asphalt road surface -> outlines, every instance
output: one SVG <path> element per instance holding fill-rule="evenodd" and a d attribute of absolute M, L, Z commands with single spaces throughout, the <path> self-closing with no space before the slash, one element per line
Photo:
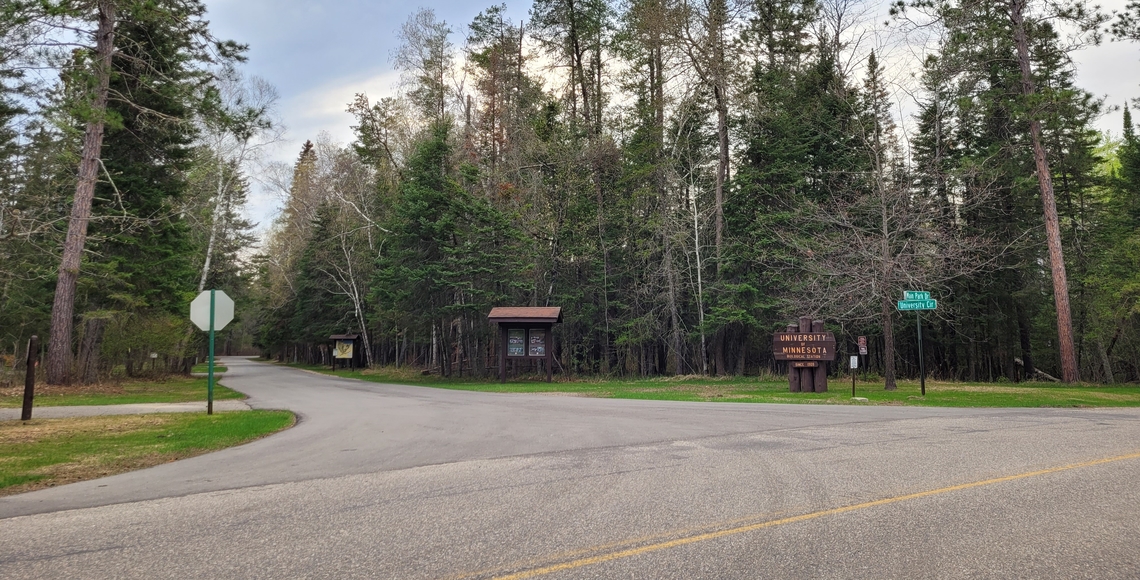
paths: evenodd
<path fill-rule="evenodd" d="M 229 358 L 226 385 L 249 394 L 253 408 L 292 408 L 302 419 L 294 429 L 247 445 L 146 470 L 0 499 L 0 578 L 743 578 L 1139 578 L 1140 563 L 1140 409 L 944 409 L 656 402 L 541 395 L 488 394 L 357 382 Z"/>

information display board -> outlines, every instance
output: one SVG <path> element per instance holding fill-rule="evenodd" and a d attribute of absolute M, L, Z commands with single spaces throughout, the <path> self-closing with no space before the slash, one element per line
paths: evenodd
<path fill-rule="evenodd" d="M 339 359 L 351 359 L 353 356 L 353 347 L 354 341 L 348 340 L 336 340 L 334 350 L 334 358 Z"/>
<path fill-rule="evenodd" d="M 526 355 L 526 331 L 523 329 L 509 329 L 507 341 L 507 356 L 512 357 L 522 357 Z"/>
<path fill-rule="evenodd" d="M 529 330 L 529 345 L 528 356 L 535 357 L 546 357 L 546 330 L 533 328 Z"/>

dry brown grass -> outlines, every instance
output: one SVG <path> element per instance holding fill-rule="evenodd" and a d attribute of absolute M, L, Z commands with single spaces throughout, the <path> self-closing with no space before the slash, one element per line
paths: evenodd
<path fill-rule="evenodd" d="M 34 419 L 30 421 L 8 421 L 0 422 L 0 445 L 13 444 L 27 444 L 34 443 L 50 438 L 72 438 L 133 431 L 143 427 L 159 426 L 167 423 L 167 417 L 156 415 L 120 415 L 112 416 L 81 417 L 62 419 Z"/>
<path fill-rule="evenodd" d="M 91 394 L 121 395 L 127 393 L 120 382 L 107 382 L 89 385 L 51 385 L 39 383 L 35 386 L 35 396 L 57 396 Z M 22 397 L 24 392 L 24 385 L 0 388 L 0 397 Z"/>

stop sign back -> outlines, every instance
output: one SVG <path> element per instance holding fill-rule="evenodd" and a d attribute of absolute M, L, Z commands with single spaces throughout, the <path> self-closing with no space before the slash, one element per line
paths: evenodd
<path fill-rule="evenodd" d="M 213 330 L 217 331 L 223 329 L 234 317 L 234 301 L 221 290 L 208 290 L 200 293 L 192 302 L 190 308 L 190 320 L 203 331 L 211 330 L 210 319 L 210 312 L 211 292 L 214 296 L 214 311 Z"/>

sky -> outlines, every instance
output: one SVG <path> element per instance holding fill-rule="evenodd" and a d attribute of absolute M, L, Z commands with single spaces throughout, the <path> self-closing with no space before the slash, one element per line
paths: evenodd
<path fill-rule="evenodd" d="M 377 0 L 205 0 L 213 33 L 219 38 L 235 40 L 250 46 L 243 72 L 264 78 L 279 90 L 279 113 L 288 133 L 271 154 L 272 159 L 292 163 L 306 139 L 315 139 L 322 130 L 344 145 L 352 141 L 352 117 L 344 110 L 356 93 L 366 93 L 372 101 L 395 93 L 399 75 L 392 67 L 391 55 L 398 45 L 397 30 L 420 7 L 433 9 L 439 19 L 447 22 L 453 30 L 452 43 L 461 48 L 466 27 L 477 14 L 497 1 L 431 0 L 416 2 Z M 1078 84 L 1117 108 L 1097 121 L 1098 129 L 1121 134 L 1121 106 L 1130 98 L 1140 97 L 1140 43 L 1107 43 L 1077 53 Z M 265 189 L 251 195 L 248 210 L 252 219 L 266 226 L 279 209 L 280 199 Z M 507 15 L 516 23 L 527 19 L 530 1 L 507 3 Z M 1100 4 L 1105 10 L 1121 9 L 1127 0 L 1102 0 Z"/>
<path fill-rule="evenodd" d="M 438 18 L 447 22 L 454 32 L 453 43 L 462 46 L 462 33 L 477 14 L 493 4 L 459 0 L 438 1 L 421 3 L 386 0 L 206 0 L 207 16 L 215 36 L 249 45 L 248 61 L 242 68 L 244 73 L 264 78 L 276 87 L 280 95 L 279 113 L 288 133 L 271 154 L 272 159 L 293 163 L 305 140 L 315 140 L 322 130 L 343 144 L 351 143 L 353 119 L 345 110 L 357 93 L 366 93 L 372 101 L 395 93 L 399 75 L 392 67 L 391 54 L 398 46 L 397 29 L 421 6 L 435 11 Z M 264 228 L 280 208 L 280 197 L 266 188 L 250 195 L 247 211 Z M 526 19 L 529 2 L 508 7 L 508 17 L 517 22 Z"/>

